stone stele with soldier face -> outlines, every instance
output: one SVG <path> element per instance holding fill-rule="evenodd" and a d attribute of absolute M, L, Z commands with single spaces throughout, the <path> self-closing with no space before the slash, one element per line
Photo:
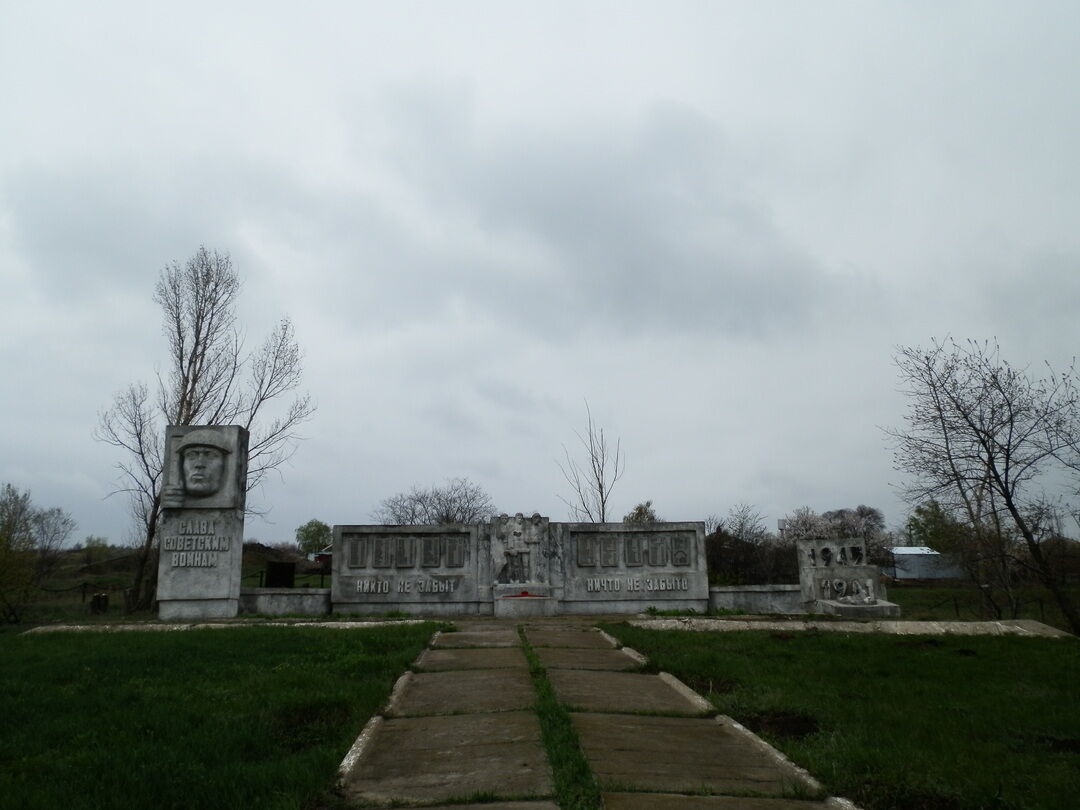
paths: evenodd
<path fill-rule="evenodd" d="M 238 614 L 243 545 L 244 507 L 249 432 L 239 426 L 186 426 L 168 426 L 166 433 L 165 479 L 161 497 L 162 514 L 159 532 L 160 537 L 157 592 L 160 618 L 168 620 L 232 617 Z"/>
<path fill-rule="evenodd" d="M 202 427 L 173 433 L 170 438 L 170 448 L 173 454 L 170 466 L 171 480 L 163 491 L 162 504 L 166 509 L 197 506 L 227 507 L 241 505 L 236 503 L 239 493 L 233 483 L 233 463 L 239 450 L 235 429 L 210 427 Z"/>

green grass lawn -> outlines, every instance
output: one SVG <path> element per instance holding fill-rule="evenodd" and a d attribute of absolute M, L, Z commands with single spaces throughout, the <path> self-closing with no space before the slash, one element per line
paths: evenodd
<path fill-rule="evenodd" d="M 0 806 L 32 809 L 129 808 L 299 808 L 326 799 L 339 763 L 365 723 L 387 697 L 396 678 L 420 652 L 437 624 L 351 630 L 260 627 L 172 632 L 64 633 L 0 637 Z"/>
<path fill-rule="evenodd" d="M 600 810 L 602 803 L 600 788 L 585 757 L 568 711 L 559 701 L 545 669 L 520 625 L 518 632 L 537 695 L 535 707 L 541 727 L 543 741 L 552 770 L 556 801 L 562 810 Z"/>
<path fill-rule="evenodd" d="M 848 797 L 868 810 L 1070 810 L 1080 806 L 1080 644 L 1074 639 L 1051 640 L 1010 637 L 922 637 L 802 632 L 705 633 L 648 631 L 621 624 L 604 627 L 624 643 L 648 656 L 652 664 L 679 677 L 706 696 L 724 713 L 752 728 L 823 782 L 832 793 Z"/>

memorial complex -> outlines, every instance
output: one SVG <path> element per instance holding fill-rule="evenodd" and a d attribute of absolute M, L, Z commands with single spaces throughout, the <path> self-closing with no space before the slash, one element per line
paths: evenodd
<path fill-rule="evenodd" d="M 640 613 L 649 610 L 707 613 L 711 607 L 739 606 L 750 612 L 829 613 L 852 618 L 898 617 L 899 607 L 881 598 L 878 566 L 868 564 L 865 541 L 858 539 L 807 539 L 798 541 L 800 584 L 709 589 L 704 522 L 606 523 L 559 523 L 540 515 L 501 515 L 482 522 L 435 525 L 334 525 L 330 588 L 241 588 L 248 434 L 239 426 L 169 426 L 166 435 L 157 593 L 160 619 L 228 619 L 242 613 L 308 615 L 367 615 L 393 612 L 419 616 L 488 616 L 503 618 Z"/>

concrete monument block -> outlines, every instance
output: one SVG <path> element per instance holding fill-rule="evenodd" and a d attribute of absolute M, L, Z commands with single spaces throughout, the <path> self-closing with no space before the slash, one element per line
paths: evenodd
<path fill-rule="evenodd" d="M 157 594 L 160 618 L 168 620 L 236 617 L 239 604 L 247 467 L 248 431 L 238 426 L 168 426 L 166 434 L 166 449 L 159 532 L 160 539 Z"/>
<path fill-rule="evenodd" d="M 504 514 L 492 519 L 489 529 L 492 581 L 490 589 L 495 617 L 518 618 L 555 615 L 557 606 L 552 587 L 552 561 L 558 558 L 558 550 L 553 541 L 550 520 L 535 513 L 527 519 L 521 512 L 512 517 Z"/>
<path fill-rule="evenodd" d="M 704 545 L 704 524 L 699 522 L 649 524 L 557 524 L 563 551 L 561 612 L 574 614 L 639 612 L 650 607 L 661 609 L 692 609 L 703 613 L 708 610 L 709 595 Z"/>
<path fill-rule="evenodd" d="M 865 618 L 894 617 L 901 615 L 899 606 L 886 601 L 879 592 L 879 568 L 868 563 L 864 539 L 844 538 L 837 539 L 815 538 L 797 541 L 801 592 L 802 600 L 815 612 Z"/>
<path fill-rule="evenodd" d="M 648 608 L 708 610 L 709 599 L 702 523 L 661 523 L 649 525 L 552 523 L 538 514 L 527 517 L 521 514 L 503 515 L 483 524 L 435 526 L 334 526 L 332 598 L 334 612 L 379 613 L 393 610 L 426 615 L 490 615 L 521 618 L 565 614 L 634 613 Z"/>
<path fill-rule="evenodd" d="M 334 612 L 343 613 L 379 613 L 393 610 L 424 615 L 465 615 L 491 612 L 490 592 L 482 595 L 478 583 L 478 566 L 480 557 L 479 526 L 453 524 L 441 526 L 334 525 L 331 594 Z"/>

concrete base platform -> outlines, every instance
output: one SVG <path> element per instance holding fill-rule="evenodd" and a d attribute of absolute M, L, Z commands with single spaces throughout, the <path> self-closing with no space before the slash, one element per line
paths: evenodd
<path fill-rule="evenodd" d="M 180 599 L 160 600 L 158 604 L 158 618 L 163 621 L 192 620 L 235 618 L 239 613 L 239 598 L 223 598 L 221 599 Z"/>
<path fill-rule="evenodd" d="M 388 803 L 393 802 L 428 803 L 461 799 L 480 793 L 509 798 L 550 796 L 552 792 L 551 774 L 541 742 L 539 722 L 532 712 L 506 713 L 381 720 L 354 766 L 342 777 L 342 788 L 347 800 Z M 522 804 L 522 810 L 540 810 L 544 805 Z"/>
<path fill-rule="evenodd" d="M 824 802 L 777 798 L 760 798 L 721 796 L 690 796 L 678 794 L 636 793 L 603 793 L 602 799 L 605 810 L 826 810 L 832 806 Z"/>
<path fill-rule="evenodd" d="M 498 618 L 515 619 L 557 615 L 558 601 L 550 597 L 528 596 L 507 596 L 494 599 L 494 615 Z"/>
<path fill-rule="evenodd" d="M 495 670 L 470 670 L 429 673 L 407 673 L 391 698 L 385 717 L 405 717 L 467 713 L 503 712 L 528 709 L 535 703 L 536 697 L 531 677 L 525 669 L 499 669 Z"/>
<path fill-rule="evenodd" d="M 815 611 L 827 615 L 833 615 L 853 619 L 878 619 L 899 618 L 901 614 L 901 608 L 897 604 L 881 600 L 873 604 L 853 604 L 843 603 L 832 600 L 819 600 L 815 603 Z"/>
<path fill-rule="evenodd" d="M 782 796 L 796 791 L 813 792 L 818 786 L 791 764 L 780 759 L 763 747 L 748 744 L 745 734 L 712 719 L 702 719 L 606 714 L 572 713 L 572 721 L 594 773 L 601 784 L 647 791 L 746 793 L 768 796 Z M 640 807 L 658 807 L 654 803 Z"/>

